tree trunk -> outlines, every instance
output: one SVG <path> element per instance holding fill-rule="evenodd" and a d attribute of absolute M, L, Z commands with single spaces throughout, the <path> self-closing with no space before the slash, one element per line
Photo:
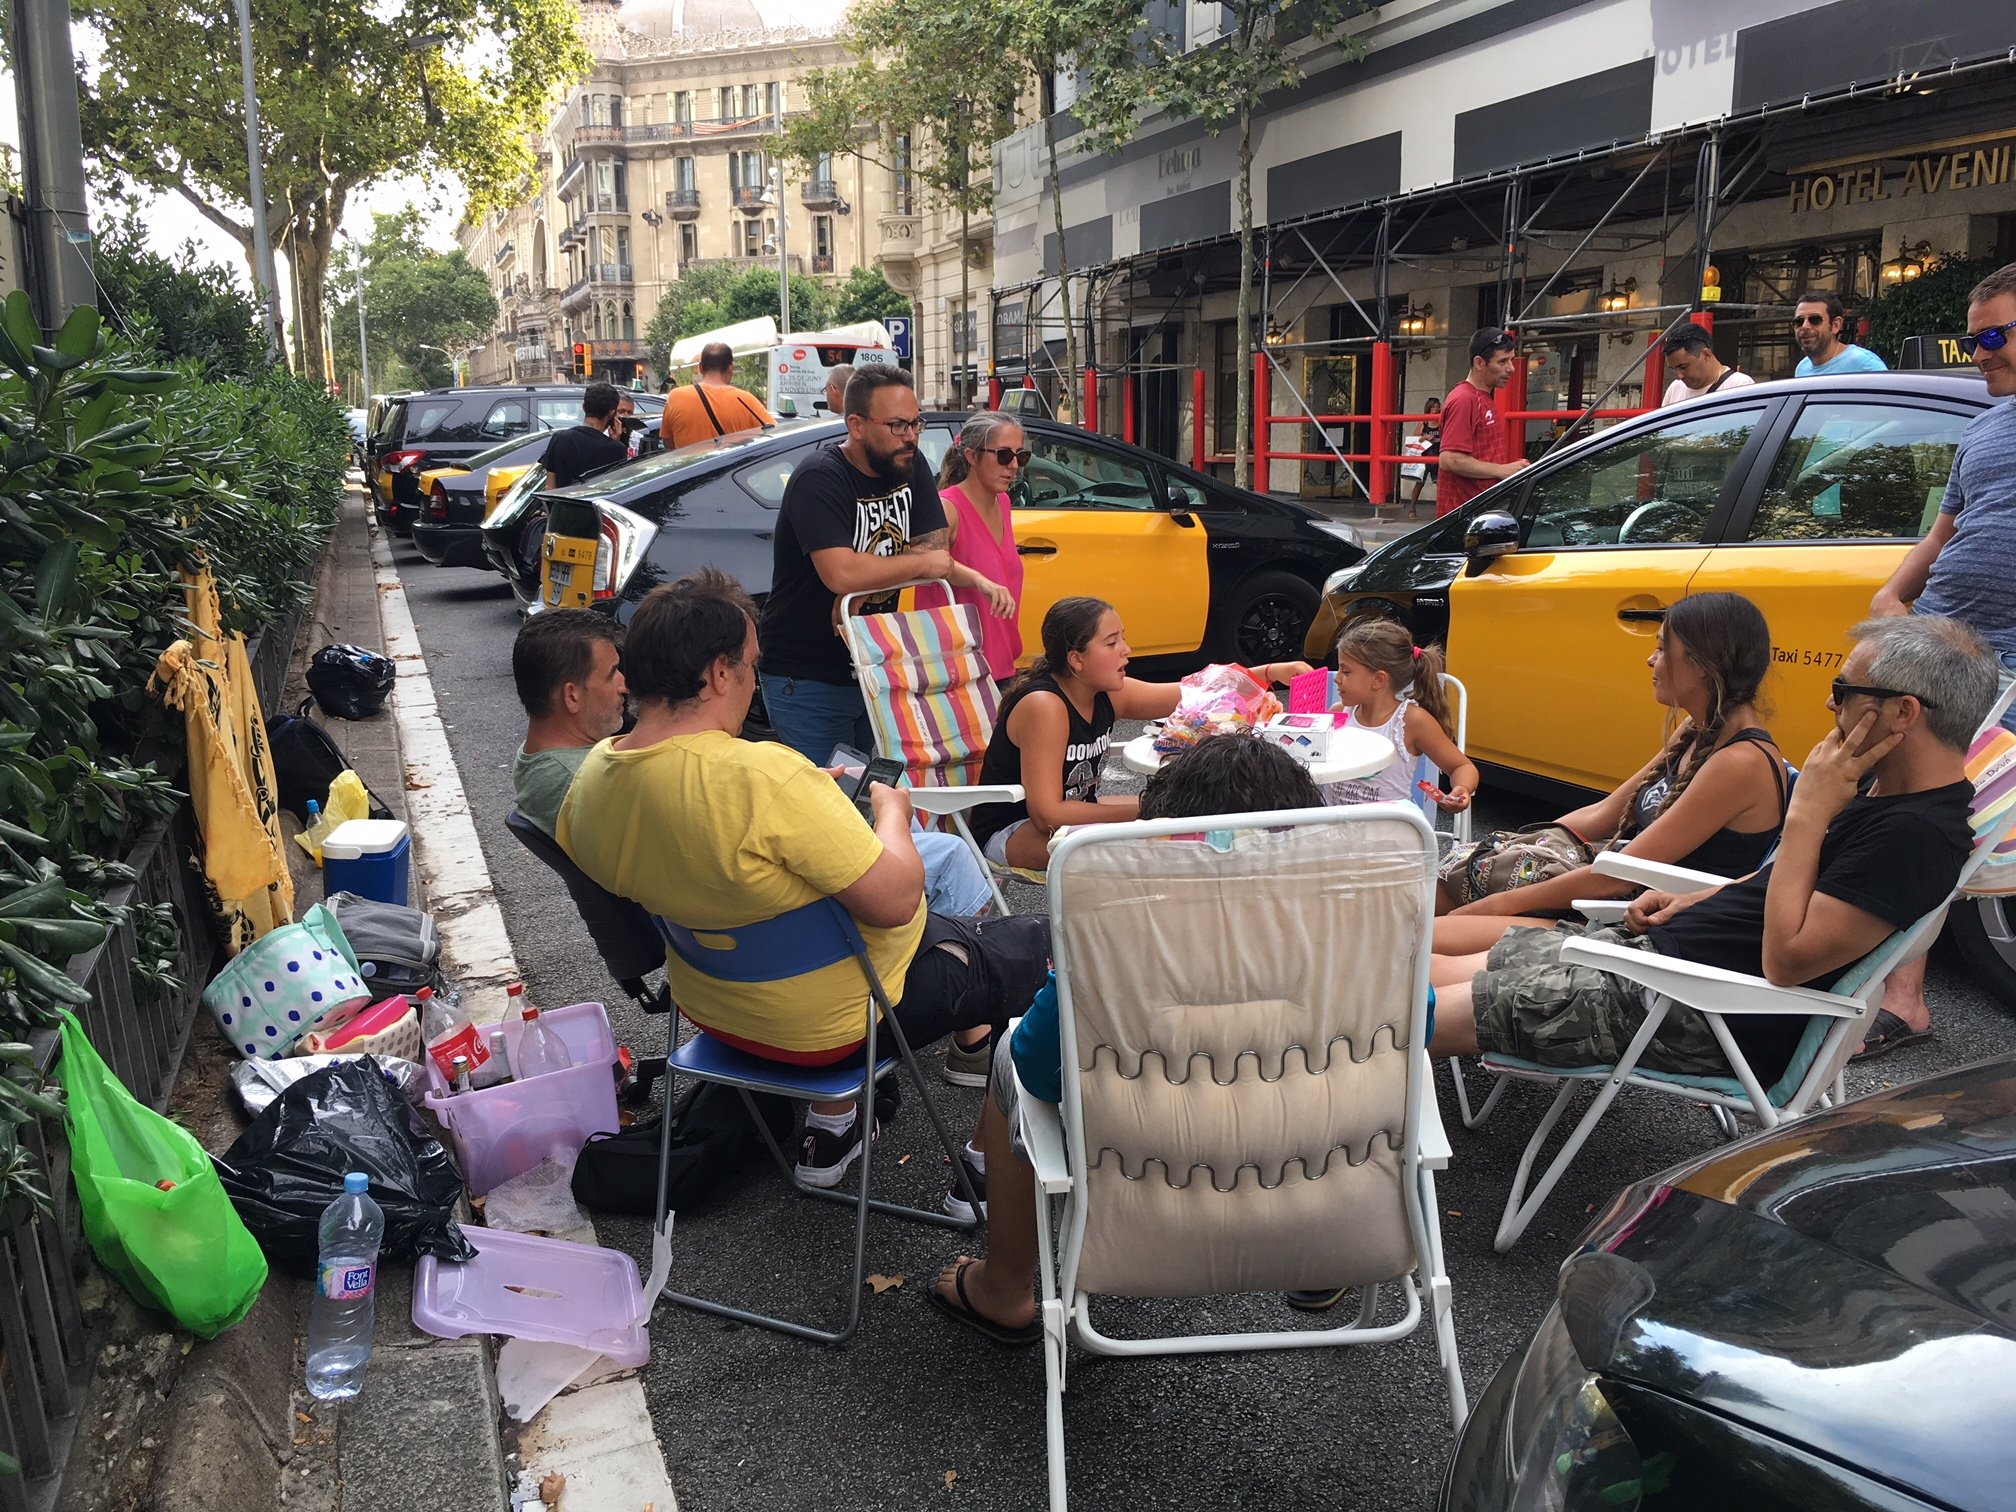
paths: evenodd
<path fill-rule="evenodd" d="M 290 226 L 293 241 L 294 275 L 298 302 L 297 349 L 301 358 L 300 373 L 319 384 L 328 382 L 323 361 L 325 338 L 325 295 L 336 226 L 340 216 L 340 196 L 325 192 L 301 207 Z"/>
<path fill-rule="evenodd" d="M 1057 418 L 1068 423 L 1078 419 L 1076 384 L 1079 367 L 1078 345 L 1070 292 L 1070 262 L 1067 249 L 1054 122 L 1055 112 L 1054 60 L 1050 60 L 1051 65 L 1043 70 L 1041 95 L 1044 108 L 1044 127 L 1055 233 L 1057 237 L 1059 294 L 1065 335 L 1066 363 L 1056 408 Z"/>
<path fill-rule="evenodd" d="M 1235 483 L 1241 487 L 1257 487 L 1264 492 L 1268 480 L 1262 478 L 1256 485 L 1252 477 L 1251 439 L 1253 426 L 1253 356 L 1256 346 L 1252 339 L 1251 303 L 1254 265 L 1251 180 L 1252 163 L 1251 106 L 1242 101 L 1239 111 L 1240 130 L 1238 196 L 1240 252 L 1240 276 L 1235 327 L 1238 334 L 1239 369 L 1237 375 L 1235 421 Z"/>

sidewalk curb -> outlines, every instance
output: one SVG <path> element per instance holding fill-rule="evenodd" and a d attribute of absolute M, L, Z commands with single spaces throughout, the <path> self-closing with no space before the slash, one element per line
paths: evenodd
<path fill-rule="evenodd" d="M 399 666 L 390 702 L 403 754 L 406 806 L 418 876 L 442 940 L 442 971 L 462 986 L 464 1007 L 478 1022 L 496 1022 L 505 1008 L 504 987 L 521 975 L 440 710 L 390 542 L 373 517 L 368 525 L 385 651 Z M 516 1433 L 519 1483 L 536 1487 L 544 1473 L 556 1472 L 567 1476 L 566 1505 L 588 1508 L 656 1507 L 656 1512 L 676 1512 L 677 1503 L 637 1371 L 566 1392 Z M 478 1343 L 494 1422 L 501 1420 L 494 1356 L 486 1339 Z"/>

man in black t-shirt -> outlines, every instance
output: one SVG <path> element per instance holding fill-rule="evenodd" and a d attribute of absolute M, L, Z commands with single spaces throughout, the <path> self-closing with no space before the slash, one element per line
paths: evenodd
<path fill-rule="evenodd" d="M 625 397 L 610 383 L 594 383 L 585 390 L 583 401 L 584 423 L 554 434 L 540 460 L 547 473 L 547 488 L 567 488 L 591 473 L 627 460 L 629 454 L 618 411 Z"/>
<path fill-rule="evenodd" d="M 873 736 L 847 651 L 837 632 L 838 599 L 849 593 L 877 594 L 859 607 L 863 613 L 894 608 L 900 584 L 939 578 L 983 593 L 997 615 L 1016 612 L 1008 591 L 952 559 L 946 518 L 930 468 L 918 451 L 921 411 L 907 371 L 870 365 L 852 375 L 844 398 L 849 437 L 837 446 L 820 448 L 794 471 L 785 489 L 773 544 L 773 579 L 761 619 L 761 687 L 769 722 L 781 740 L 820 765 L 838 744 L 872 750 Z"/>
<path fill-rule="evenodd" d="M 1972 845 L 1966 751 L 1998 692 L 1997 663 L 1978 635 L 1957 620 L 1922 616 L 1868 621 L 1849 632 L 1855 644 L 1829 699 L 1837 725 L 1808 757 L 1790 801 L 1776 857 L 1751 877 L 1692 894 L 1645 893 L 1632 904 L 1623 927 L 1514 928 L 1484 956 L 1436 957 L 1430 972 L 1438 992 L 1432 1054 L 1471 1054 L 1483 1048 L 1558 1067 L 1615 1064 L 1644 1021 L 1646 989 L 1601 970 L 1560 960 L 1561 943 L 1579 934 L 1790 985 L 1829 990 L 1852 963 L 1948 900 Z M 1639 1059 L 1645 1070 L 1727 1076 L 1729 1068 L 1704 1014 L 1676 1005 Z M 1783 1074 L 1805 1029 L 1805 1016 L 1740 1014 L 1724 1022 L 1766 1088 Z"/>

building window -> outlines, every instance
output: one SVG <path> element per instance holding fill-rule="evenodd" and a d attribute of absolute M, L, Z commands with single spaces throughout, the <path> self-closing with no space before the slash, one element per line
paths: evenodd
<path fill-rule="evenodd" d="M 696 186 L 694 159 L 690 156 L 674 159 L 674 187 L 683 191 L 693 191 Z"/>
<path fill-rule="evenodd" d="M 761 257 L 762 253 L 762 229 L 758 220 L 751 218 L 744 220 L 742 230 L 742 255 L 751 258 Z"/>
<path fill-rule="evenodd" d="M 672 119 L 675 123 L 690 124 L 693 118 L 693 97 L 691 91 L 681 90 L 672 94 Z"/>
<path fill-rule="evenodd" d="M 626 340 L 634 339 L 636 335 L 634 316 L 631 302 L 626 300 L 622 302 L 620 307 L 621 317 L 620 337 Z"/>
<path fill-rule="evenodd" d="M 735 118 L 735 104 L 736 92 L 734 86 L 721 86 L 717 91 L 717 117 L 723 122 Z"/>
<path fill-rule="evenodd" d="M 767 113 L 773 116 L 780 115 L 783 109 L 783 83 L 774 81 L 765 85 L 765 108 Z"/>
<path fill-rule="evenodd" d="M 892 179 L 892 209 L 895 214 L 907 216 L 913 214 L 913 180 L 910 172 L 911 146 L 909 134 L 904 133 L 897 136 Z"/>
<path fill-rule="evenodd" d="M 755 118 L 761 110 L 759 89 L 757 85 L 752 83 L 741 86 L 741 98 L 742 114 L 744 118 Z"/>
<path fill-rule="evenodd" d="M 830 183 L 836 182 L 832 154 L 822 154 L 816 159 L 811 177 L 815 182 Z"/>
<path fill-rule="evenodd" d="M 691 221 L 680 223 L 680 248 L 679 253 L 681 269 L 699 259 L 698 226 Z"/>
<path fill-rule="evenodd" d="M 833 218 L 829 215 L 818 215 L 813 218 L 814 248 L 815 257 L 829 260 L 829 266 L 821 271 L 831 271 L 830 260 L 833 254 Z"/>

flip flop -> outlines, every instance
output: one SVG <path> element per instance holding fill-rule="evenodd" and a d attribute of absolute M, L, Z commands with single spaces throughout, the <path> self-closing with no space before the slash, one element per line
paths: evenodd
<path fill-rule="evenodd" d="M 946 1297 L 934 1283 L 924 1291 L 927 1302 L 949 1318 L 1004 1346 L 1026 1346 L 1040 1342 L 1043 1336 L 1041 1321 L 1037 1319 L 1018 1328 L 999 1323 L 985 1316 L 972 1305 L 966 1291 L 964 1275 L 975 1260 L 958 1261 L 953 1273 L 957 1300 Z"/>
<path fill-rule="evenodd" d="M 1902 1019 L 1886 1010 L 1880 1010 L 1863 1044 L 1851 1059 L 1857 1062 L 1865 1062 L 1880 1058 L 1900 1048 L 1933 1039 L 1932 1029 L 1913 1029 Z"/>

